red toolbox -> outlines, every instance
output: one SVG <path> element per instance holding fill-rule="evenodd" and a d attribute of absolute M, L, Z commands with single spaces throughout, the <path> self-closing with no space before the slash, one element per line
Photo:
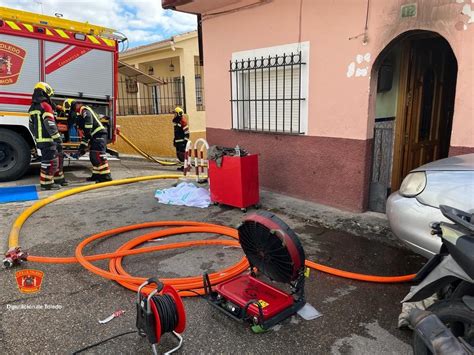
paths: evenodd
<path fill-rule="evenodd" d="M 237 207 L 242 209 L 259 204 L 258 154 L 251 154 L 246 156 L 223 156 L 221 166 L 218 167 L 216 161 L 210 159 L 208 171 L 211 199 L 212 202 Z"/>

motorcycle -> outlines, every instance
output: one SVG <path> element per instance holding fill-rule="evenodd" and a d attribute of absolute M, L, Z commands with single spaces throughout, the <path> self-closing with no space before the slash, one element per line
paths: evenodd
<path fill-rule="evenodd" d="M 432 234 L 440 237 L 443 243 L 439 253 L 431 258 L 428 262 L 418 273 L 414 281 L 420 283 L 413 287 L 402 302 L 415 302 L 423 300 L 437 293 L 442 295 L 442 298 L 426 309 L 439 319 L 465 350 L 467 354 L 474 353 L 474 214 L 470 214 L 448 206 L 441 205 L 440 209 L 444 216 L 454 223 L 439 222 L 431 224 Z M 415 326 L 413 349 L 415 354 L 442 354 L 436 346 L 443 345 L 431 338 L 429 332 L 423 332 Z"/>

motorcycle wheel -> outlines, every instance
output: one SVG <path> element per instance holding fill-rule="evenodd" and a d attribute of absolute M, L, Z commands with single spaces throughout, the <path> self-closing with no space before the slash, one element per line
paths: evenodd
<path fill-rule="evenodd" d="M 462 337 L 470 346 L 474 346 L 474 311 L 470 309 L 460 300 L 446 300 L 437 302 L 426 309 L 434 314 L 447 326 L 456 337 Z M 414 331 L 413 349 L 415 355 L 427 355 L 432 353 L 426 346 L 421 337 Z"/>
<path fill-rule="evenodd" d="M 473 296 L 474 298 L 474 284 L 470 283 L 466 281 L 462 281 L 454 290 L 451 296 L 452 299 L 460 299 L 464 296 Z"/>

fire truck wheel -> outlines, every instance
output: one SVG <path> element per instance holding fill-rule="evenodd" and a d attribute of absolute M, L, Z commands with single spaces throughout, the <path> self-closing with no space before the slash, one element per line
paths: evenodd
<path fill-rule="evenodd" d="M 30 147 L 24 138 L 19 134 L 13 131 L 6 129 L 0 129 L 0 181 L 9 181 L 18 179 L 23 176 L 29 166 L 31 157 Z"/>

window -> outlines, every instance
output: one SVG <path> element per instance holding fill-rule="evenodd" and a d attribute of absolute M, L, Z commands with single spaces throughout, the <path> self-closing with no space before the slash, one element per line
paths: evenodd
<path fill-rule="evenodd" d="M 203 78 L 203 68 L 200 64 L 199 57 L 195 57 L 195 84 L 196 106 L 196 110 L 199 111 L 203 111 L 205 110 L 204 103 L 204 99 Z"/>
<path fill-rule="evenodd" d="M 137 93 L 138 91 L 138 87 L 137 82 L 135 78 L 127 78 L 126 80 L 125 78 L 126 84 L 126 89 L 127 93 Z"/>
<path fill-rule="evenodd" d="M 186 113 L 185 88 L 184 77 L 163 77 L 158 79 L 163 83 L 156 85 L 149 85 L 137 82 L 135 78 L 126 77 L 121 75 L 119 79 L 118 108 L 118 115 L 138 115 L 161 114 L 172 113 L 176 106 L 181 106 Z M 129 86 L 132 81 L 134 89 L 133 93 L 129 91 Z"/>
<path fill-rule="evenodd" d="M 184 76 L 182 77 L 174 77 L 173 79 L 173 83 L 174 101 L 177 103 L 176 106 L 180 106 L 186 112 L 185 106 L 184 83 Z M 174 108 L 173 106 L 173 108 L 168 112 L 173 112 Z"/>
<path fill-rule="evenodd" d="M 239 59 L 233 59 L 230 63 L 232 128 L 242 130 L 300 134 L 305 133 L 307 124 L 307 106 L 305 100 L 307 89 L 307 68 L 304 59 L 309 47 L 304 48 L 305 54 L 302 47 L 293 45 L 295 51 L 287 51 L 289 46 L 275 47 L 269 48 L 268 55 L 243 58 L 247 52 L 243 52 Z M 262 52 L 262 50 L 258 50 L 251 53 Z"/>

